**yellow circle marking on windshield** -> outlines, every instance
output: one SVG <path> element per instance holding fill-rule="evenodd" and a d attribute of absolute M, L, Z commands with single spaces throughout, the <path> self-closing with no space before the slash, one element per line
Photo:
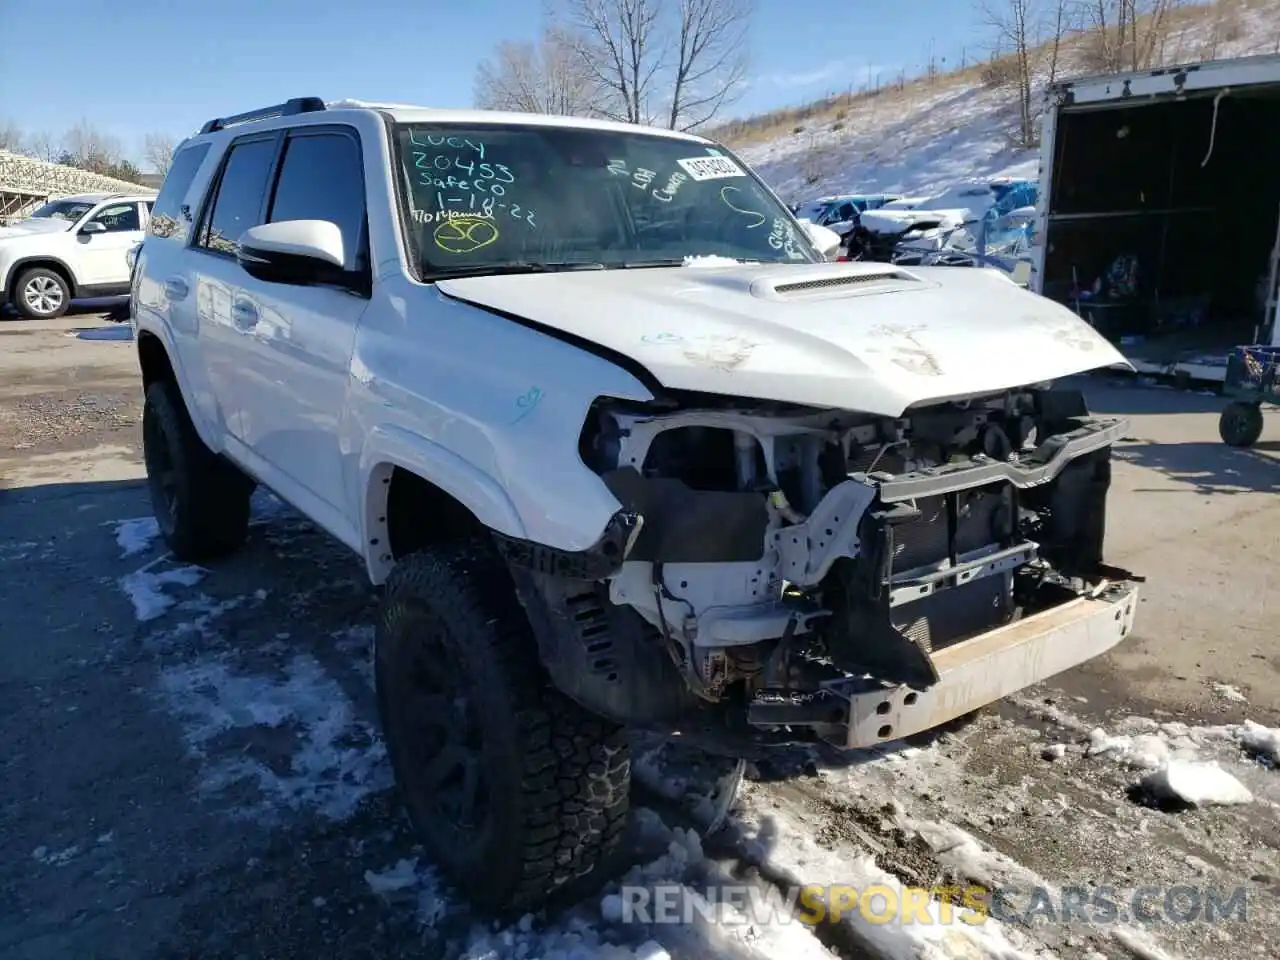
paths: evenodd
<path fill-rule="evenodd" d="M 436 246 L 445 251 L 457 254 L 467 254 L 485 247 L 498 239 L 499 233 L 497 227 L 491 220 L 478 217 L 461 217 L 444 221 L 437 226 L 433 235 Z"/>

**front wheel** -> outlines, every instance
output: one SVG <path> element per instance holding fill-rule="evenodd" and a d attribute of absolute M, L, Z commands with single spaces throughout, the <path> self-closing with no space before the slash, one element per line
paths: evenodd
<path fill-rule="evenodd" d="M 388 580 L 376 632 L 375 667 L 378 704 L 391 763 L 412 822 L 438 864 L 478 908 L 501 913 L 533 909 L 593 878 L 619 848 L 629 813 L 630 753 L 625 730 L 588 712 L 552 686 L 538 658 L 536 643 L 505 566 L 489 542 L 483 540 L 435 547 L 400 560 Z"/>
<path fill-rule="evenodd" d="M 71 291 L 67 280 L 54 270 L 41 267 L 25 271 L 18 279 L 14 289 L 13 305 L 20 315 L 28 319 L 54 319 L 62 316 L 71 305 Z"/>
<path fill-rule="evenodd" d="M 1250 447 L 1260 438 L 1263 428 L 1263 416 L 1260 404 L 1233 401 L 1224 408 L 1219 418 L 1219 434 L 1224 443 L 1234 447 Z"/>

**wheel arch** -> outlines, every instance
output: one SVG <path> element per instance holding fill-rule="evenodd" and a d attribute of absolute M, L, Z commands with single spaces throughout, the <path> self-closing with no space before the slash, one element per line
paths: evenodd
<path fill-rule="evenodd" d="M 157 381 L 167 380 L 178 383 L 177 375 L 167 349 L 161 337 L 152 331 L 145 329 L 138 329 L 136 333 L 136 346 L 143 382 L 144 391 Z"/>
<path fill-rule="evenodd" d="M 383 583 L 399 558 L 429 544 L 472 536 L 478 531 L 487 530 L 522 538 L 526 531 L 516 507 L 501 485 L 489 474 L 435 442 L 396 427 L 379 426 L 370 431 L 360 472 L 363 477 L 364 549 L 369 577 L 374 584 Z"/>
<path fill-rule="evenodd" d="M 45 268 L 57 273 L 67 282 L 72 300 L 79 296 L 79 285 L 74 271 L 67 262 L 56 256 L 41 254 L 24 257 L 14 262 L 10 267 L 5 292 L 10 301 L 15 296 L 18 282 L 23 273 L 34 268 Z"/>

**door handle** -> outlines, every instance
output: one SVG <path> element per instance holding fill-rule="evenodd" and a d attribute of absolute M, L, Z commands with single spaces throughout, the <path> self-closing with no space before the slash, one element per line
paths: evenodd
<path fill-rule="evenodd" d="M 179 277 L 174 277 L 166 280 L 164 284 L 165 293 L 169 300 L 179 301 L 185 298 L 189 292 L 189 288 L 185 280 Z"/>
<path fill-rule="evenodd" d="M 258 323 L 259 315 L 256 306 L 249 302 L 241 300 L 234 303 L 232 307 L 232 319 L 235 326 L 241 329 L 248 329 L 254 327 Z"/>

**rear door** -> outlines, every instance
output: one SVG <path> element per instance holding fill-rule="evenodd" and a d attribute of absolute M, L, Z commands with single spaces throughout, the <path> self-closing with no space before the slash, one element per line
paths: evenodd
<path fill-rule="evenodd" d="M 241 391 L 246 388 L 246 334 L 256 329 L 256 319 L 240 305 L 241 285 L 250 279 L 237 262 L 238 241 L 246 230 L 264 221 L 267 191 L 282 136 L 277 130 L 235 139 L 226 152 L 200 216 L 195 236 L 184 261 L 189 271 L 173 279 L 189 288 L 198 340 L 197 354 L 205 365 L 215 410 L 226 429 L 230 445 L 246 442 L 240 414 L 244 406 Z"/>

